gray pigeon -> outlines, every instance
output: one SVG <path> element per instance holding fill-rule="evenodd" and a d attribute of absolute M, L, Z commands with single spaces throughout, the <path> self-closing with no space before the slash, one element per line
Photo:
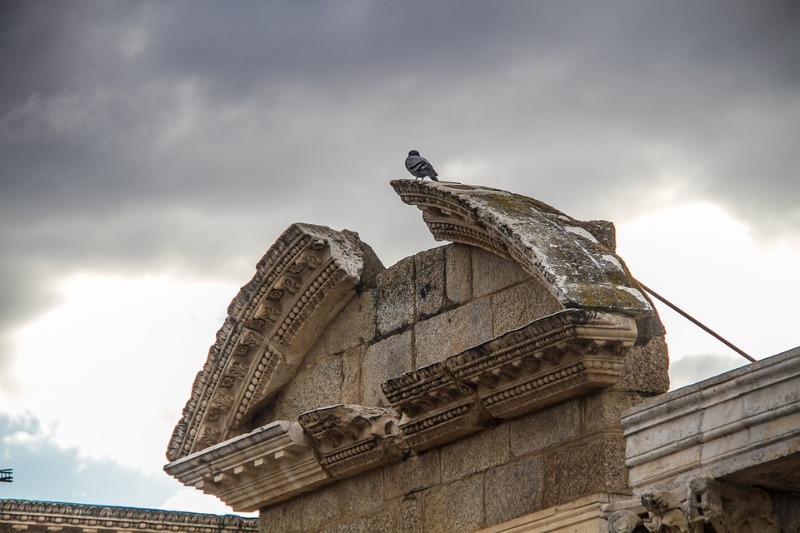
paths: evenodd
<path fill-rule="evenodd" d="M 424 158 L 420 156 L 418 151 L 414 150 L 411 150 L 408 155 L 405 161 L 405 165 L 408 171 L 416 178 L 423 178 L 428 177 L 434 181 L 438 181 L 437 177 L 438 175 L 430 163 Z"/>

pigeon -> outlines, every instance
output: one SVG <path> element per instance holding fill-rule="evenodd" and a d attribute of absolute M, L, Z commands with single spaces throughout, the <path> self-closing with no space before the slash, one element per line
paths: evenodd
<path fill-rule="evenodd" d="M 429 177 L 432 181 L 439 181 L 437 178 L 438 174 L 427 160 L 419 155 L 419 152 L 415 150 L 411 150 L 408 155 L 405 161 L 405 165 L 408 171 L 416 178 L 420 178 L 424 180 L 425 177 Z"/>

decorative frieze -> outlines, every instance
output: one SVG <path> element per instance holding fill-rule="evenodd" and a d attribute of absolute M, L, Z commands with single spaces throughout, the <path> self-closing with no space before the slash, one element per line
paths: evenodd
<path fill-rule="evenodd" d="M 64 533 L 110 533 L 138 531 L 145 533 L 255 533 L 257 529 L 257 519 L 230 515 L 220 516 L 216 515 L 134 508 L 22 500 L 0 500 L 0 524 L 9 527 L 9 531 L 24 531 L 31 533 L 59 532 Z M 6 531 L 1 525 L 0 530 Z"/>
<path fill-rule="evenodd" d="M 247 431 L 252 417 L 294 374 L 298 365 L 325 325 L 352 297 L 363 268 L 363 256 L 358 235 L 348 231 L 339 232 L 324 227 L 305 224 L 296 224 L 289 227 L 268 251 L 257 265 L 253 279 L 241 289 L 228 308 L 229 315 L 217 335 L 217 342 L 211 347 L 206 364 L 195 380 L 191 396 L 169 443 L 167 457 L 172 461 Z"/>
<path fill-rule="evenodd" d="M 392 409 L 366 407 L 357 405 L 337 405 L 322 408 L 304 413 L 299 416 L 299 423 L 313 440 L 321 459 L 321 464 L 330 475 L 337 478 L 347 477 L 399 459 L 408 451 L 408 447 L 403 440 L 399 429 L 400 415 Z"/>
<path fill-rule="evenodd" d="M 165 471 L 185 485 L 190 486 L 217 497 L 237 511 L 247 512 L 256 510 L 265 504 L 278 502 L 326 483 L 331 479 L 317 460 L 312 443 L 298 423 L 279 421 L 172 462 L 165 466 Z"/>

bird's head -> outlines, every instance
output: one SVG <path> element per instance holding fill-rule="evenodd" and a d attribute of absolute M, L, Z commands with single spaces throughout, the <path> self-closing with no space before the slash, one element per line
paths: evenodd
<path fill-rule="evenodd" d="M 419 156 L 419 152 L 416 150 L 412 150 L 407 154 L 410 156 Z"/>

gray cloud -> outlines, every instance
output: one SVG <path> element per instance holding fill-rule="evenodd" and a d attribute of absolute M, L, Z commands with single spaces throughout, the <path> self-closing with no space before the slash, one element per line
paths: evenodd
<path fill-rule="evenodd" d="M 235 7 L 211 2 L 91 3 L 6 2 L 0 28 L 0 66 L 9 74 L 0 90 L 0 278 L 5 295 L 0 306 L 0 335 L 26 320 L 54 298 L 53 284 L 59 277 L 81 269 L 135 272 L 178 270 L 186 276 L 227 276 L 237 283 L 246 278 L 232 265 L 251 264 L 288 223 L 301 220 L 358 230 L 388 263 L 432 243 L 416 212 L 399 203 L 386 181 L 402 175 L 405 150 L 417 147 L 440 168 L 483 168 L 479 181 L 539 198 L 577 217 L 619 220 L 648 209 L 647 192 L 682 180 L 685 194 L 720 202 L 765 235 L 779 232 L 795 239 L 800 235 L 797 141 L 800 137 L 798 7 L 787 3 L 709 2 L 703 4 L 610 2 L 584 3 L 378 2 L 239 2 Z"/>
<path fill-rule="evenodd" d="M 181 486 L 168 477 L 147 475 L 111 462 L 81 458 L 75 449 L 63 449 L 47 439 L 39 421 L 33 418 L 14 419 L 0 413 L 0 435 L 3 439 L 3 449 L 0 455 L 0 464 L 4 468 L 13 468 L 14 482 L 0 487 L 0 498 L 49 500 L 111 505 L 158 507 Z"/>

